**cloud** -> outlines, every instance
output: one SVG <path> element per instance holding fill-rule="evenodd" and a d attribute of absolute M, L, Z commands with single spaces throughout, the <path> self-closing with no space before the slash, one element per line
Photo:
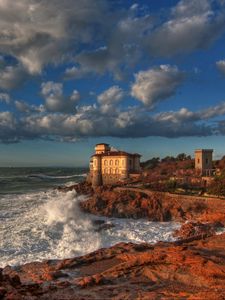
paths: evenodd
<path fill-rule="evenodd" d="M 100 30 L 99 24 L 103 24 L 106 7 L 105 1 L 101 0 L 97 1 L 87 0 L 71 0 L 63 1 L 57 0 L 47 1 L 39 0 L 41 1 L 20 0 L 18 3 L 13 0 L 1 0 L 0 5 L 0 53 L 9 53 L 14 57 L 27 69 L 30 74 L 35 74 L 40 73 L 44 65 L 51 63 L 59 63 L 72 53 L 74 48 L 80 44 L 90 43 L 95 35 L 97 26 Z"/>
<path fill-rule="evenodd" d="M 99 47 L 91 50 L 85 50 L 75 56 L 75 60 L 80 66 L 80 74 L 86 74 L 93 72 L 102 75 L 107 72 L 113 73 L 115 80 L 122 80 L 126 77 L 126 73 L 139 61 L 143 54 L 142 45 L 142 41 L 145 37 L 144 36 L 153 26 L 152 17 L 147 14 L 143 16 L 133 15 L 133 9 L 125 14 L 120 13 L 114 14 L 112 18 L 108 20 L 106 28 L 107 32 L 107 38 L 103 37 L 104 46 Z M 73 69 L 76 75 L 78 75 L 77 70 Z"/>
<path fill-rule="evenodd" d="M 217 61 L 216 64 L 217 67 L 220 72 L 224 75 L 225 75 L 225 60 L 219 60 L 221 61 Z"/>
<path fill-rule="evenodd" d="M 13 143 L 18 142 L 17 131 L 18 133 L 18 128 L 16 120 L 14 116 L 11 112 L 7 111 L 3 112 L 0 112 L 0 141 L 3 143 Z"/>
<path fill-rule="evenodd" d="M 213 1 L 207 0 L 181 0 L 172 10 L 172 14 L 170 19 L 157 28 L 146 38 L 146 45 L 151 54 L 158 56 L 171 56 L 180 53 L 184 54 L 199 49 L 204 49 L 211 45 L 225 30 L 225 18 L 223 5 L 216 1 L 220 8 L 217 11 L 213 9 Z"/>
<path fill-rule="evenodd" d="M 24 101 L 15 100 L 14 104 L 16 108 L 19 112 L 27 114 L 27 113 L 44 112 L 45 112 L 45 109 L 43 105 L 35 106 L 37 105 L 31 105 L 28 103 Z"/>
<path fill-rule="evenodd" d="M 79 79 L 88 74 L 89 72 L 76 66 L 74 66 L 70 68 L 66 68 L 64 75 L 64 78 L 67 79 Z"/>
<path fill-rule="evenodd" d="M 6 102 L 4 103 L 9 104 L 11 102 L 11 98 L 10 98 L 9 94 L 5 93 L 0 93 L 0 102 Z"/>
<path fill-rule="evenodd" d="M 111 116 L 107 116 L 100 111 L 98 107 L 94 106 L 88 106 L 79 110 L 75 115 L 57 114 L 37 115 L 29 116 L 24 119 L 24 123 L 25 129 L 42 138 L 50 137 L 58 140 L 71 141 L 82 138 L 93 137 L 100 137 L 107 136 L 127 138 L 143 137 L 150 136 L 176 137 L 183 136 L 207 136 L 213 134 L 212 128 L 206 124 L 191 121 L 190 119 L 184 119 L 182 118 L 177 122 L 167 119 L 154 118 L 137 108 L 133 108 L 126 111 L 118 111 L 117 115 Z"/>
<path fill-rule="evenodd" d="M 160 121 L 167 122 L 167 121 L 178 124 L 179 123 L 188 122 L 207 121 L 217 117 L 225 115 L 225 102 L 223 102 L 219 104 L 218 105 L 209 107 L 195 112 L 191 111 L 186 108 L 182 108 L 176 112 L 172 111 L 166 112 L 162 112 L 155 115 L 154 118 L 155 120 Z"/>
<path fill-rule="evenodd" d="M 73 103 L 77 103 L 81 98 L 80 94 L 77 90 L 73 90 L 71 97 L 70 95 L 70 99 Z"/>
<path fill-rule="evenodd" d="M 17 66 L 6 66 L 1 70 L 0 71 L 0 89 L 7 90 L 11 90 L 19 86 L 26 80 L 27 76 L 26 72 L 25 71 L 20 65 L 15 65 Z"/>
<path fill-rule="evenodd" d="M 225 134 L 223 121 L 217 121 L 209 122 L 215 117 L 225 115 L 225 106 L 223 102 L 215 108 L 211 107 L 195 112 L 191 111 L 186 108 L 183 108 L 177 111 L 165 112 L 153 114 L 140 107 L 131 107 L 125 110 L 120 108 L 116 109 L 113 114 L 107 114 L 101 110 L 101 106 L 93 105 L 78 106 L 76 113 L 70 114 L 59 112 L 58 113 L 43 111 L 37 113 L 37 111 L 24 112 L 24 114 L 15 116 L 9 112 L 4 112 L 0 113 L 0 141 L 4 143 L 17 142 L 21 140 L 32 139 L 55 140 L 59 141 L 72 142 L 76 141 L 82 138 L 97 137 L 105 137 L 136 138 L 140 137 L 157 136 L 172 138 L 191 136 L 209 136 L 218 133 Z"/>
<path fill-rule="evenodd" d="M 111 1 L 103 0 L 94 1 L 90 0 L 71 0 L 63 1 L 57 0 L 47 1 L 21 0 L 16 2 L 12 0 L 1 0 L 0 5 L 0 62 L 4 55 L 12 57 L 23 71 L 32 75 L 36 74 L 40 75 L 45 66 L 53 66 L 65 63 L 74 64 L 74 66 L 66 68 L 64 76 L 68 79 L 84 77 L 91 74 L 97 74 L 101 76 L 109 72 L 117 80 L 124 80 L 129 72 L 143 57 L 148 58 L 154 56 L 168 56 L 191 51 L 207 47 L 223 33 L 225 26 L 225 20 L 223 6 L 219 1 L 201 0 L 182 0 L 172 9 L 170 15 L 166 18 L 149 12 L 147 8 L 143 9 L 139 4 L 135 3 L 126 11 L 115 5 L 112 10 Z M 8 89 L 8 83 L 0 83 L 0 87 Z M 213 1 L 217 3 L 218 9 L 214 9 Z M 4 73 L 12 72 L 6 69 Z M 17 79 L 10 82 L 17 82 Z"/>
<path fill-rule="evenodd" d="M 131 88 L 131 95 L 136 98 L 147 106 L 152 108 L 158 103 L 170 97 L 175 94 L 178 87 L 180 86 L 184 79 L 184 73 L 178 70 L 177 67 L 168 65 L 161 65 L 160 67 L 156 67 L 152 69 L 145 71 L 141 71 L 135 75 L 135 81 Z"/>
<path fill-rule="evenodd" d="M 118 103 L 124 99 L 125 93 L 119 86 L 113 86 L 111 87 L 100 94 L 97 98 L 98 102 L 100 105 L 100 109 L 102 113 L 109 114 L 113 114 L 116 112 L 117 106 Z"/>
<path fill-rule="evenodd" d="M 118 86 L 113 86 L 106 90 L 97 97 L 99 103 L 102 104 L 108 104 L 117 103 L 123 99 L 124 95 L 124 91 Z"/>
<path fill-rule="evenodd" d="M 50 81 L 42 83 L 41 88 L 41 92 L 44 98 L 45 102 L 45 109 L 51 112 L 59 112 L 72 113 L 76 111 L 75 105 L 80 99 L 80 95 L 78 91 L 74 90 L 71 96 L 67 97 L 63 95 L 63 84 L 61 83 L 57 83 Z"/>

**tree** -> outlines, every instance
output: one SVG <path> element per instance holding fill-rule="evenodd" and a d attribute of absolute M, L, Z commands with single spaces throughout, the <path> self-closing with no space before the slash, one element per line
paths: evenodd
<path fill-rule="evenodd" d="M 214 180 L 209 186 L 207 190 L 208 193 L 213 194 L 219 196 L 225 196 L 225 175 L 223 172 L 220 176 L 216 176 L 214 179 Z"/>
<path fill-rule="evenodd" d="M 159 163 L 160 162 L 160 158 L 158 157 L 153 157 L 153 158 L 142 163 L 141 164 L 142 167 L 147 170 L 148 169 L 152 169 L 156 167 Z"/>
<path fill-rule="evenodd" d="M 189 160 L 191 159 L 191 156 L 189 155 L 184 154 L 186 153 L 181 153 L 177 155 L 176 160 L 180 161 Z"/>

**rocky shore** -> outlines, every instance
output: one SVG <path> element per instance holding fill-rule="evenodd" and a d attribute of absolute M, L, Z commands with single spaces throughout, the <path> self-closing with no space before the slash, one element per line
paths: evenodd
<path fill-rule="evenodd" d="M 65 192 L 74 188 L 79 193 L 87 195 L 87 200 L 80 203 L 81 207 L 85 211 L 100 215 L 119 217 L 130 217 L 137 218 L 144 217 L 152 221 L 178 221 L 184 223 L 176 233 L 177 241 L 172 243 L 160 242 L 154 245 L 144 244 L 120 243 L 108 249 L 101 249 L 84 256 L 61 260 L 49 260 L 41 262 L 35 262 L 15 267 L 6 267 L 0 270 L 0 299 L 75 299 L 79 300 L 104 299 L 183 299 L 225 299 L 225 233 L 217 234 L 222 230 L 225 223 L 225 201 L 220 199 L 178 196 L 167 194 L 129 188 L 119 188 L 109 187 L 99 188 L 94 191 L 87 184 L 84 183 L 61 190 Z M 98 223 L 99 230 L 105 230 L 103 223 Z"/>
<path fill-rule="evenodd" d="M 73 188 L 84 194 L 88 195 L 88 199 L 80 204 L 83 211 L 98 215 L 110 217 L 133 218 L 146 218 L 150 221 L 158 221 L 162 222 L 173 221 L 183 222 L 187 221 L 214 222 L 219 222 L 225 226 L 225 200 L 219 198 L 201 197 L 182 195 L 173 194 L 161 192 L 154 192 L 150 190 L 128 187 L 113 187 L 111 186 L 97 187 L 94 192 L 86 183 L 81 186 L 74 186 Z"/>

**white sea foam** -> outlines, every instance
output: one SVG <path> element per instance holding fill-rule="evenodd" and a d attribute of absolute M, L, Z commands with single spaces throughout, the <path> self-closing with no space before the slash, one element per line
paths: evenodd
<path fill-rule="evenodd" d="M 113 245 L 119 242 L 147 242 L 154 243 L 160 240 L 165 241 L 169 241 L 173 240 L 172 233 L 180 225 L 175 223 L 170 223 L 149 222 L 143 219 L 136 220 L 130 219 L 104 218 L 82 213 L 79 208 L 78 202 L 84 200 L 84 196 L 77 196 L 75 190 L 64 194 L 55 190 L 48 190 L 50 191 L 16 195 L 5 195 L 0 198 L 0 266 L 20 264 L 37 260 L 63 258 L 86 254 L 99 248 Z M 92 222 L 97 219 L 103 220 L 108 223 L 112 223 L 114 227 L 98 232 Z"/>
<path fill-rule="evenodd" d="M 81 173 L 83 174 L 75 174 L 62 176 L 61 174 L 61 176 L 57 176 L 42 174 L 34 174 L 23 176 L 26 177 L 32 178 L 47 179 L 67 179 L 79 177 L 85 177 L 88 175 L 85 173 Z"/>

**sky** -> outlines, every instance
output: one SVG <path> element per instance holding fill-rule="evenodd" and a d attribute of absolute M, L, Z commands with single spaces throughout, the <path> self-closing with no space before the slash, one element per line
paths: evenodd
<path fill-rule="evenodd" d="M 138 1 L 124 0 L 17 0 L 0 0 L 0 166 L 86 166 L 96 143 L 105 142 L 121 150 L 140 153 L 143 161 L 155 156 L 162 157 L 184 152 L 193 156 L 195 148 L 213 148 L 215 160 L 225 155 L 225 0 L 142 0 Z"/>

